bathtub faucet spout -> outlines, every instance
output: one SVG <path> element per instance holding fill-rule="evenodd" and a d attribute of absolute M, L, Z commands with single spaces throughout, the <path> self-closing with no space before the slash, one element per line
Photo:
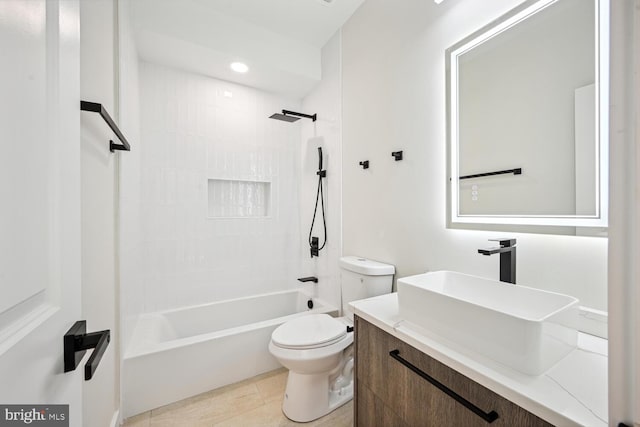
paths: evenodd
<path fill-rule="evenodd" d="M 298 278 L 297 280 L 301 282 L 310 282 L 318 283 L 318 278 L 313 276 L 308 277 Z"/>

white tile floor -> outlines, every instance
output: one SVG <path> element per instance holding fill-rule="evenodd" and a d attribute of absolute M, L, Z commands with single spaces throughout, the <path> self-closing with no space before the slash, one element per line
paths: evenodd
<path fill-rule="evenodd" d="M 268 427 L 300 425 L 318 427 L 353 427 L 353 402 L 348 403 L 329 414 L 313 422 L 301 424 L 293 422 L 285 417 L 281 409 L 288 371 L 283 368 L 256 377 L 152 410 L 126 420 L 124 427 L 205 427 L 219 426 L 240 427 Z"/>

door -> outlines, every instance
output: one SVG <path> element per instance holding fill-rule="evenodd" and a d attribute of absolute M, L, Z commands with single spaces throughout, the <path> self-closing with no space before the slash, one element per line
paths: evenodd
<path fill-rule="evenodd" d="M 80 316 L 80 240 L 79 7 L 78 0 L 0 0 L 0 359 L 0 405 L 15 404 L 29 405 L 69 404 L 70 426 L 81 426 L 81 404 L 82 369 L 64 374 L 62 336 Z M 0 409 L 0 420 L 4 420 L 5 411 Z"/>

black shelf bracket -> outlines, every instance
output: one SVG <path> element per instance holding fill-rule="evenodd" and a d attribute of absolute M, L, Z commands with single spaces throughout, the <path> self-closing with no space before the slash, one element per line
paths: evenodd
<path fill-rule="evenodd" d="M 498 412 L 494 411 L 486 412 L 452 390 L 411 363 L 400 356 L 400 351 L 398 349 L 390 351 L 389 355 L 396 360 L 412 371 L 452 398 L 486 422 L 491 423 L 499 418 Z"/>
<path fill-rule="evenodd" d="M 91 380 L 110 341 L 110 330 L 105 330 L 87 334 L 86 331 L 86 320 L 75 322 L 73 326 L 68 330 L 63 339 L 64 353 L 64 373 L 75 370 L 88 349 L 94 349 L 85 366 L 85 380 Z"/>
<path fill-rule="evenodd" d="M 121 144 L 117 144 L 110 140 L 110 151 L 113 152 L 117 150 L 120 151 L 130 151 L 130 145 L 129 143 L 102 104 L 85 101 L 80 101 L 80 107 L 82 111 L 86 111 L 98 113 L 105 121 L 121 142 Z"/>
<path fill-rule="evenodd" d="M 458 180 L 477 178 L 498 175 L 505 174 L 509 174 L 518 175 L 522 174 L 522 168 L 516 168 L 512 169 L 504 170 L 499 171 L 483 173 L 475 174 L 472 175 L 460 176 Z"/>

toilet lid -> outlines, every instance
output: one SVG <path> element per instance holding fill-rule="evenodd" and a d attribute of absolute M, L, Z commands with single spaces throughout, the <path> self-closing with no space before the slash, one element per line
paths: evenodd
<path fill-rule="evenodd" d="M 274 344 L 280 347 L 297 349 L 314 348 L 326 346 L 338 341 L 346 335 L 346 325 L 326 314 L 313 314 L 302 316 L 284 323 L 275 330 L 272 335 L 272 340 Z"/>

